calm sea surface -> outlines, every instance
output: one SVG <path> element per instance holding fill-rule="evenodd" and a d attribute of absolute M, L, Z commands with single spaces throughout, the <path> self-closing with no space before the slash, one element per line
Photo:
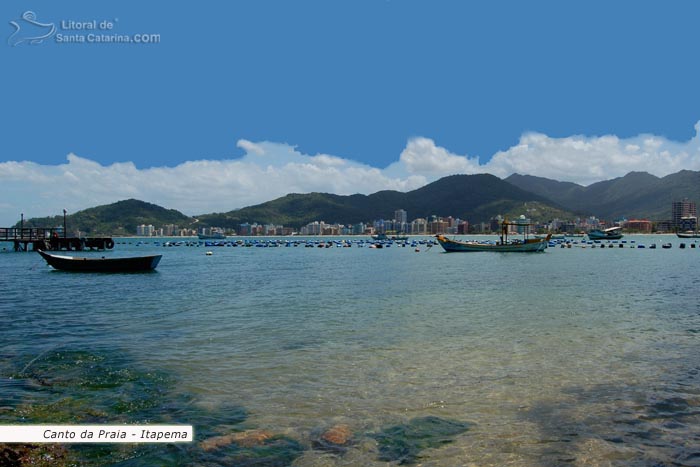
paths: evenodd
<path fill-rule="evenodd" d="M 113 251 L 94 255 L 164 254 L 155 274 L 77 274 L 54 271 L 35 253 L 0 252 L 0 422 L 180 422 L 194 425 L 198 443 L 165 453 L 152 448 L 63 455 L 88 455 L 93 465 L 282 465 L 309 466 L 417 464 L 427 466 L 700 465 L 700 248 L 680 249 L 676 237 L 627 236 L 625 248 L 549 248 L 543 254 L 444 253 L 440 247 L 343 248 L 167 247 L 123 238 Z M 278 441 L 266 451 L 256 448 L 203 449 L 202 441 L 221 435 L 258 430 Z M 319 444 L 325 430 L 336 425 L 350 432 L 350 440 L 337 449 Z M 447 425 L 461 427 L 448 433 L 434 433 Z M 673 242 L 673 249 L 660 249 L 663 242 Z"/>

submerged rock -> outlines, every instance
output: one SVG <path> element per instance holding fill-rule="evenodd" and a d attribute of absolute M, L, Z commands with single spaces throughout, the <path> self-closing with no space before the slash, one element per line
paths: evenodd
<path fill-rule="evenodd" d="M 373 435 L 379 446 L 379 461 L 396 461 L 400 464 L 407 464 L 415 462 L 422 450 L 429 448 L 434 448 L 453 441 L 453 437 L 466 431 L 471 427 L 470 423 L 430 416 L 411 419 L 407 424 L 393 426 L 383 429 L 380 433 Z"/>
<path fill-rule="evenodd" d="M 223 443 L 230 440 L 217 437 L 206 444 L 200 444 L 201 450 L 197 453 L 193 453 L 193 458 L 197 460 L 196 465 L 210 466 L 265 467 L 288 467 L 303 453 L 304 448 L 298 441 L 282 436 L 267 437 L 267 432 L 259 430 L 252 430 L 247 435 L 240 434 L 242 443 L 233 442 Z"/>
<path fill-rule="evenodd" d="M 5 467 L 20 467 L 24 466 L 49 467 L 55 467 L 76 465 L 76 459 L 73 458 L 65 447 L 57 444 L 19 444 L 6 445 L 0 444 L 0 466 Z"/>
<path fill-rule="evenodd" d="M 0 413 L 0 424 L 30 423 L 37 424 L 125 424 L 138 423 L 161 424 L 192 424 L 199 440 L 216 435 L 210 427 L 223 425 L 234 426 L 246 420 L 248 411 L 237 405 L 224 405 L 209 409 L 198 406 L 191 394 L 176 390 L 174 376 L 162 371 L 145 368 L 128 358 L 127 354 L 114 349 L 91 351 L 76 349 L 62 349 L 49 351 L 14 362 L 1 377 L 10 382 L 13 390 L 4 401 Z M 0 467 L 27 466 L 69 466 L 94 467 L 117 464 L 126 467 L 148 467 L 154 465 L 199 465 L 198 459 L 206 454 L 198 445 L 106 443 L 102 444 L 30 445 L 0 445 Z M 242 438 L 233 438 L 241 444 L 237 449 L 264 442 L 265 435 L 248 433 Z"/>
<path fill-rule="evenodd" d="M 352 443 L 352 439 L 353 433 L 348 424 L 337 424 L 326 430 L 312 440 L 313 448 L 335 452 L 344 452 Z"/>
<path fill-rule="evenodd" d="M 345 424 L 340 424 L 332 427 L 321 435 L 321 439 L 329 443 L 340 445 L 345 445 L 349 443 L 352 437 L 352 433 L 349 426 Z"/>
<path fill-rule="evenodd" d="M 244 447 L 260 446 L 267 440 L 273 437 L 273 433 L 263 430 L 246 430 L 246 431 L 211 437 L 206 439 L 199 444 L 200 448 L 205 451 L 210 451 L 227 445 L 234 444 Z"/>

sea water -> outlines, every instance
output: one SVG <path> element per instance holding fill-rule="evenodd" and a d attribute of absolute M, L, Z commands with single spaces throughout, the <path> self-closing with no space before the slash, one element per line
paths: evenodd
<path fill-rule="evenodd" d="M 99 456 L 79 451 L 58 454 L 93 465 L 152 465 L 155 459 L 170 465 L 285 465 L 308 466 L 421 464 L 427 466 L 700 465 L 700 248 L 679 249 L 679 238 L 627 235 L 624 247 L 556 247 L 537 254 L 493 253 L 446 253 L 436 247 L 349 248 L 164 246 L 151 240 L 119 239 L 114 251 L 85 253 L 100 256 L 163 254 L 157 272 L 142 274 L 83 274 L 54 271 L 35 253 L 1 252 L 0 309 L 0 423 L 172 422 L 193 424 L 198 439 L 192 446 L 165 453 L 155 448 L 105 448 Z M 263 432 L 276 442 L 265 441 L 267 451 L 248 446 L 222 452 L 202 448 L 204 441 L 233 432 Z M 339 449 L 319 449 L 318 438 L 333 426 L 344 426 L 350 437 Z M 430 428 L 461 427 L 432 437 Z M 673 242 L 673 249 L 660 249 L 663 242 Z"/>

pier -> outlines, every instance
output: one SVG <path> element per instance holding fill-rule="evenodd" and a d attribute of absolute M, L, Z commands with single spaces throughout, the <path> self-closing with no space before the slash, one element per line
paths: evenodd
<path fill-rule="evenodd" d="M 58 235 L 61 229 L 49 228 L 11 228 L 0 228 L 0 242 L 12 242 L 14 251 L 34 251 L 38 250 L 51 251 L 81 251 L 87 249 L 111 249 L 115 246 L 112 237 L 68 237 Z"/>

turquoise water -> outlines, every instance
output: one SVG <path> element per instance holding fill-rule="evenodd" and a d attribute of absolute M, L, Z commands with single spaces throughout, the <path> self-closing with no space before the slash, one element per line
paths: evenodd
<path fill-rule="evenodd" d="M 0 315 L 4 324 L 0 334 L 0 422 L 68 419 L 82 413 L 80 420 L 174 421 L 194 424 L 198 441 L 235 431 L 263 430 L 282 443 L 287 457 L 246 457 L 260 454 L 239 451 L 220 454 L 190 446 L 173 457 L 151 450 L 106 453 L 94 465 L 152 465 L 152 456 L 163 456 L 182 465 L 285 465 L 308 466 L 421 464 L 427 466 L 700 465 L 700 248 L 679 249 L 679 238 L 627 236 L 642 244 L 673 242 L 672 249 L 602 248 L 550 248 L 543 254 L 443 253 L 439 246 L 415 252 L 413 248 L 318 248 L 166 247 L 125 240 L 105 255 L 164 254 L 155 274 L 78 274 L 53 271 L 34 253 L 1 252 Z M 413 427 L 428 420 L 460 427 L 434 443 L 422 444 L 403 457 L 393 457 L 382 450 L 386 432 L 397 427 Z M 323 431 L 338 424 L 349 428 L 353 440 L 340 450 L 319 449 L 315 441 Z M 97 370 L 107 382 L 97 389 L 90 385 Z M 114 401 L 127 401 L 133 409 L 118 411 Z"/>

